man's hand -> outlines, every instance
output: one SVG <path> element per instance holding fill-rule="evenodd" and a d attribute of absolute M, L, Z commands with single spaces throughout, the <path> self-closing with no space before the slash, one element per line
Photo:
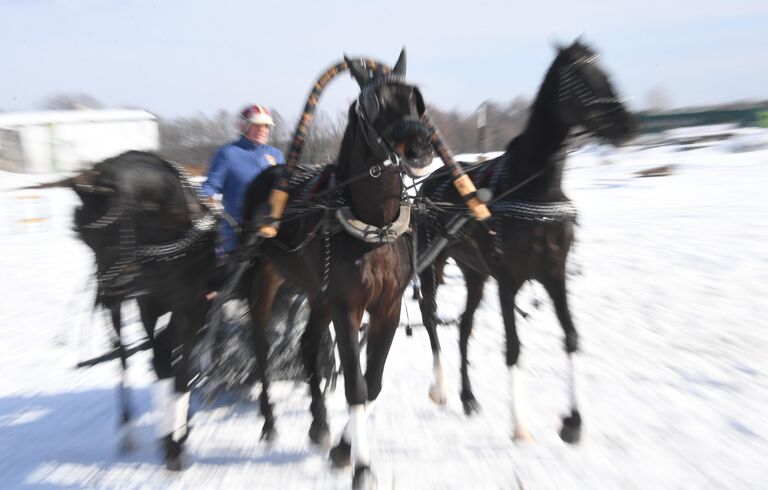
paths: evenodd
<path fill-rule="evenodd" d="M 210 197 L 204 201 L 204 204 L 208 209 L 217 214 L 221 214 L 224 210 L 223 206 L 220 200 L 213 197 Z"/>

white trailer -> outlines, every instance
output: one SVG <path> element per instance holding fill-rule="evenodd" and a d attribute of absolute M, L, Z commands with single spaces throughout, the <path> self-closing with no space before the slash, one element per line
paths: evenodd
<path fill-rule="evenodd" d="M 156 151 L 159 147 L 159 134 L 157 117 L 143 110 L 73 110 L 33 112 L 0 113 L 0 170 L 29 173 L 58 172 L 74 171 L 129 150 Z"/>

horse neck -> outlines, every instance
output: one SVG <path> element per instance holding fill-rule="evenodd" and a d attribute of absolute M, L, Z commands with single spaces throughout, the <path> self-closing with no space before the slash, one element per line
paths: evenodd
<path fill-rule="evenodd" d="M 554 63 L 543 82 L 533 106 L 528 122 L 523 132 L 511 142 L 507 150 L 510 155 L 507 163 L 511 184 L 517 184 L 537 174 L 542 173 L 516 192 L 517 196 L 531 196 L 548 200 L 559 200 L 563 198 L 561 183 L 564 164 L 565 142 L 571 127 L 560 120 L 559 113 L 558 74 Z"/>
<path fill-rule="evenodd" d="M 348 193 L 351 203 L 353 214 L 364 223 L 380 227 L 390 224 L 397 219 L 401 202 L 402 183 L 398 172 L 385 171 L 377 178 L 372 178 L 369 172 L 371 167 L 382 162 L 382 158 L 372 149 L 368 145 L 361 131 L 354 131 L 350 134 L 349 128 L 342 142 L 338 164 L 340 172 L 344 179 L 353 179 L 364 174 L 365 177 L 360 178 L 349 184 Z M 357 125 L 356 120 L 351 118 L 350 125 Z"/>
<path fill-rule="evenodd" d="M 366 162 L 353 171 L 352 177 L 364 172 L 367 176 L 351 184 L 349 191 L 352 211 L 356 217 L 365 223 L 380 227 L 390 224 L 398 217 L 401 199 L 402 184 L 398 173 L 386 171 L 377 178 L 370 177 L 369 167 L 381 161 L 375 158 L 366 160 L 362 159 L 358 162 Z"/>

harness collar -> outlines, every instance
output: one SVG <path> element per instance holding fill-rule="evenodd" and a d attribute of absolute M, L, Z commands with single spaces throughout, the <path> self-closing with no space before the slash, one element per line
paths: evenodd
<path fill-rule="evenodd" d="M 384 244 L 385 243 L 392 243 L 408 230 L 410 223 L 410 205 L 401 205 L 398 218 L 393 222 L 382 227 L 367 224 L 357 219 L 349 206 L 337 209 L 336 216 L 345 231 L 346 231 L 354 237 L 368 243 Z"/>

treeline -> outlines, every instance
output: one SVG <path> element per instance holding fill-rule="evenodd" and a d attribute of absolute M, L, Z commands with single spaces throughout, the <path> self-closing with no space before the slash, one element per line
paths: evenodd
<path fill-rule="evenodd" d="M 445 110 L 434 106 L 428 106 L 428 111 L 449 146 L 456 154 L 463 153 L 504 150 L 510 139 L 521 132 L 527 120 L 531 102 L 521 96 L 506 103 L 486 102 L 486 123 L 483 143 L 479 139 L 476 111 Z M 159 119 L 160 143 L 160 153 L 165 157 L 182 163 L 201 172 L 205 171 L 216 149 L 237 137 L 235 114 L 225 111 L 221 111 L 211 116 L 201 114 L 185 117 Z M 338 151 L 346 124 L 346 111 L 333 115 L 321 112 L 316 115 L 302 153 L 301 163 L 305 165 L 324 165 L 334 160 Z M 70 110 L 88 108 L 104 108 L 103 104 L 87 93 L 61 93 L 52 95 L 43 101 L 40 108 L 52 110 Z M 278 112 L 272 110 L 276 124 L 270 143 L 286 153 L 293 137 L 295 121 L 286 121 Z M 668 113 L 749 108 L 765 108 L 768 112 L 768 101 L 747 101 L 721 104 L 704 107 L 686 108 L 662 111 Z M 638 116 L 649 115 L 653 111 L 640 111 Z"/>
<path fill-rule="evenodd" d="M 202 170 L 207 167 L 217 147 L 236 138 L 236 114 L 221 111 L 212 116 L 201 114 L 194 116 L 159 120 L 160 138 L 160 153 L 165 157 Z M 336 157 L 347 122 L 346 110 L 333 116 L 323 112 L 316 113 L 307 142 L 304 146 L 300 160 L 303 165 L 324 165 L 333 161 Z M 529 102 L 521 97 L 505 104 L 486 102 L 486 126 L 483 147 L 486 151 L 503 150 L 510 139 L 521 131 L 527 119 Z M 481 144 L 478 137 L 476 112 L 464 112 L 457 110 L 445 110 L 429 105 L 428 111 L 450 148 L 456 153 L 479 152 Z M 269 143 L 287 152 L 292 140 L 295 122 L 288 123 L 277 111 L 271 110 L 276 124 Z"/>
<path fill-rule="evenodd" d="M 481 142 L 477 124 L 477 111 L 448 110 L 428 105 L 428 112 L 441 132 L 445 141 L 455 154 L 504 150 L 510 139 L 521 132 L 527 120 L 531 101 L 521 97 L 505 103 L 493 102 L 484 102 L 486 123 Z M 211 115 L 201 113 L 191 116 L 159 119 L 160 145 L 159 153 L 166 158 L 177 161 L 198 172 L 204 172 L 217 148 L 236 139 L 236 114 L 223 110 Z M 336 158 L 347 121 L 347 111 L 333 115 L 323 112 L 316 114 L 301 155 L 300 164 L 321 166 L 332 162 Z M 45 100 L 42 108 L 60 110 L 88 108 L 103 108 L 103 104 L 89 94 L 79 93 L 63 93 L 53 95 Z M 293 137 L 296 121 L 288 121 L 277 111 L 273 109 L 272 114 L 276 124 L 269 142 L 287 153 Z"/>

